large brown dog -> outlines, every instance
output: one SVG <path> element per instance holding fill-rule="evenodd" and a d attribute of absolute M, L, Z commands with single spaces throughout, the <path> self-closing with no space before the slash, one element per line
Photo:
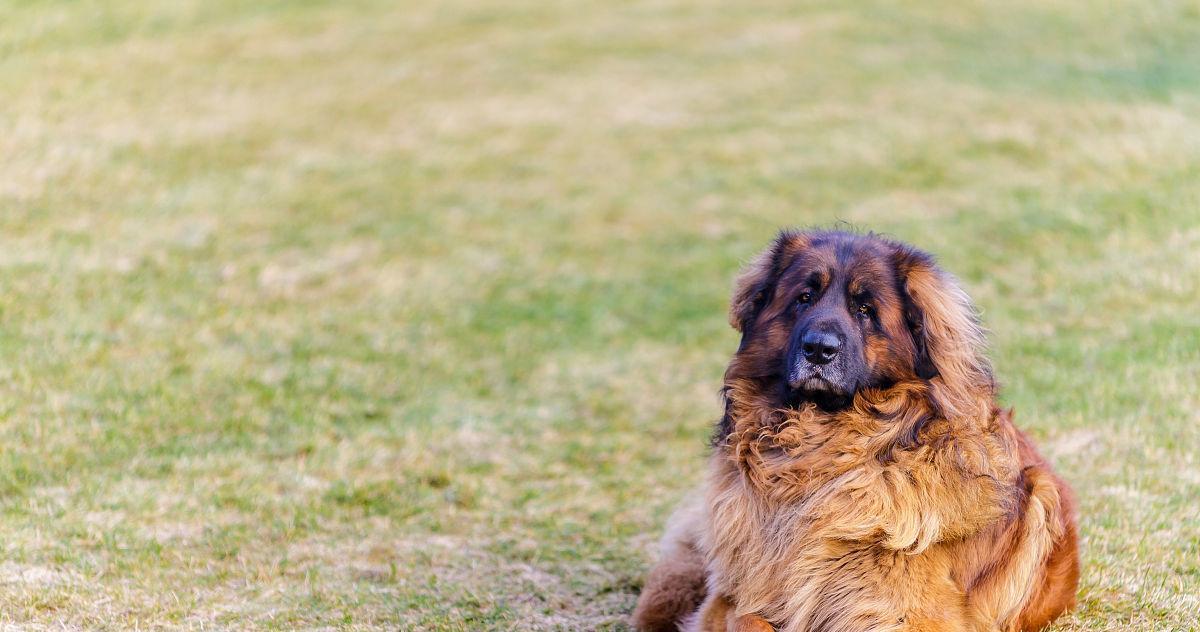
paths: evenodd
<path fill-rule="evenodd" d="M 672 517 L 659 564 L 651 571 L 633 618 L 641 630 L 781 630 L 799 632 L 1037 630 L 1073 605 L 1078 573 L 1075 508 L 1070 490 L 995 401 L 996 387 L 984 350 L 984 336 L 965 292 L 924 253 L 903 244 L 868 235 L 817 231 L 785 232 L 740 275 L 732 300 L 730 320 L 743 339 L 725 374 L 725 415 L 717 428 L 706 487 Z"/>

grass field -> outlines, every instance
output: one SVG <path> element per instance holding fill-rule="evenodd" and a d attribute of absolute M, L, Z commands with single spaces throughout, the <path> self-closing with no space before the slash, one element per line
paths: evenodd
<path fill-rule="evenodd" d="M 737 342 L 724 317 L 731 277 L 782 225 L 847 223 L 905 239 L 932 251 L 965 281 L 989 325 L 1004 397 L 1081 496 L 1084 568 L 1079 609 L 1055 630 L 1180 630 L 1200 628 L 1200 19 L 1194 2 L 808 2 L 284 1 L 114 0 L 0 4 L 0 477 L 0 625 L 21 629 L 623 629 L 666 515 L 700 475 L 724 365 Z"/>

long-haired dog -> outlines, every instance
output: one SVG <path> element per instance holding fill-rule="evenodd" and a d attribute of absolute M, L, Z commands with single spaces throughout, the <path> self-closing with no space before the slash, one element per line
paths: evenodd
<path fill-rule="evenodd" d="M 1075 504 L 1070 490 L 996 402 L 996 384 L 984 351 L 985 337 L 967 295 L 925 252 L 877 236 L 824 231 L 784 232 L 737 278 L 729 321 L 743 336 L 724 379 L 725 414 L 718 425 L 706 483 L 670 520 L 659 563 L 651 570 L 633 617 L 642 630 L 843 632 L 876 631 L 1012 631 L 1040 629 L 1073 605 L 1078 576 Z"/>

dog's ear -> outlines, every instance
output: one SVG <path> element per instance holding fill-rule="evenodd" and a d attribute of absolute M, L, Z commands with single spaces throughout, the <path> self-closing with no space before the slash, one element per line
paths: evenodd
<path fill-rule="evenodd" d="M 773 297 L 776 283 L 782 267 L 782 261 L 786 252 L 800 234 L 791 231 L 782 231 L 771 244 L 748 264 L 737 277 L 730 303 L 729 320 L 732 327 L 741 333 L 747 333 L 750 325 L 756 320 L 761 310 Z"/>
<path fill-rule="evenodd" d="M 988 407 L 995 388 L 992 370 L 986 356 L 986 336 L 968 296 L 953 277 L 939 268 L 930 255 L 903 244 L 896 244 L 894 260 L 904 302 L 905 318 L 916 344 L 914 367 L 918 376 L 931 382 L 940 405 L 950 414 L 972 414 L 985 400 Z"/>
<path fill-rule="evenodd" d="M 906 291 L 902 296 L 905 323 L 909 329 L 913 338 L 915 348 L 913 361 L 915 374 L 920 378 L 928 380 L 938 376 L 937 368 L 933 361 L 928 348 L 928 339 L 924 325 L 924 315 L 921 310 L 909 296 Z"/>

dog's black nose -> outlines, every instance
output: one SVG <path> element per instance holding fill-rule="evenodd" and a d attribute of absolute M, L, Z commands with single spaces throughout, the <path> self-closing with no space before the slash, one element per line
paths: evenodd
<path fill-rule="evenodd" d="M 841 349 L 842 343 L 839 337 L 832 333 L 813 331 L 805 332 L 802 341 L 802 351 L 806 360 L 815 364 L 826 364 L 835 358 Z"/>

